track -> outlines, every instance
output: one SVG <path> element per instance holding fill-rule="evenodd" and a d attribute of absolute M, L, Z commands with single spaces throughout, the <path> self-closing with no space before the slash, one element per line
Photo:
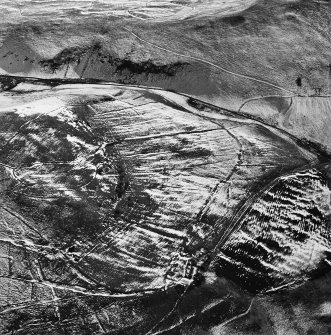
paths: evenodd
<path fill-rule="evenodd" d="M 215 64 L 209 61 L 193 56 L 185 55 L 162 47 L 158 45 L 148 41 L 140 37 L 136 34 L 128 29 L 124 27 L 122 28 L 132 35 L 140 41 L 163 51 L 182 57 L 194 60 L 195 61 L 209 65 L 217 69 L 234 76 L 250 80 L 256 82 L 261 83 L 267 86 L 275 88 L 279 90 L 285 91 L 292 94 L 296 93 L 287 89 L 264 80 L 241 74 L 231 71 L 221 66 Z"/>

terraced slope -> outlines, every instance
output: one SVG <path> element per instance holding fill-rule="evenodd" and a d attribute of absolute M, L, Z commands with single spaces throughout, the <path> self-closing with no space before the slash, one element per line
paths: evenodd
<path fill-rule="evenodd" d="M 227 243 L 222 247 L 222 251 L 217 262 L 217 273 L 232 274 L 237 282 L 255 291 L 283 285 L 300 279 L 306 279 L 309 272 L 314 272 L 317 264 L 321 263 L 326 270 L 328 266 L 323 259 L 330 256 L 330 242 L 329 238 L 330 228 L 330 191 L 327 180 L 321 172 L 313 169 L 300 171 L 280 178 L 273 183 L 252 206 L 241 222 L 242 228 L 233 234 Z"/>

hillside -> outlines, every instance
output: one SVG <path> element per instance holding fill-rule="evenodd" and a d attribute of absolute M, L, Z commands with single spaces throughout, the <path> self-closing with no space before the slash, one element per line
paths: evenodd
<path fill-rule="evenodd" d="M 143 305 L 144 300 L 163 295 L 164 306 L 151 320 L 149 310 L 141 309 L 131 323 L 143 333 L 150 327 L 172 327 L 178 323 L 174 314 L 162 325 L 153 324 L 173 303 L 176 287 L 189 284 L 197 287 L 185 295 L 182 306 L 184 315 L 199 315 L 199 309 L 204 309 L 202 322 L 206 323 L 212 313 L 234 303 L 237 307 L 231 312 L 223 313 L 210 326 L 234 315 L 247 306 L 249 294 L 268 289 L 316 270 L 328 249 L 328 238 L 318 250 L 314 245 L 321 234 L 329 234 L 324 218 L 330 214 L 327 205 L 330 193 L 324 172 L 297 172 L 297 177 L 285 174 L 302 167 L 319 164 L 319 158 L 286 133 L 257 121 L 232 114 L 225 110 L 207 111 L 208 106 L 181 95 L 164 91 L 110 84 L 89 84 L 26 79 L 1 94 L 4 103 L 1 112 L 1 190 L 3 221 L 1 228 L 3 254 L 9 263 L 3 267 L 1 296 L 11 300 L 10 306 L 20 306 L 21 313 L 2 306 L 5 317 L 2 322 L 3 331 L 16 329 L 12 320 L 22 319 L 20 333 L 40 333 L 45 322 L 52 325 L 54 334 L 59 326 L 71 334 L 78 326 L 76 304 L 68 306 L 59 300 L 78 300 L 91 311 L 89 325 L 93 329 L 114 327 L 111 307 L 114 302 L 118 308 L 132 309 L 131 298 Z M 228 243 L 247 249 L 240 228 L 246 225 L 265 200 L 264 192 L 275 193 L 279 183 L 289 184 L 304 175 L 312 183 L 310 194 L 305 189 L 296 202 L 305 204 L 312 196 L 321 199 L 315 207 L 303 208 L 284 218 L 283 225 L 304 230 L 296 237 L 272 235 L 270 241 L 287 252 L 284 265 L 266 255 L 271 267 L 288 267 L 282 278 L 266 270 L 266 283 L 253 289 L 251 285 L 255 279 L 243 282 L 241 272 L 247 261 L 241 257 L 230 263 L 237 269 L 229 271 L 223 262 L 223 253 L 230 257 Z M 291 269 L 291 261 L 295 260 L 303 243 L 309 253 L 314 251 L 316 255 L 307 268 L 305 260 Z M 249 272 L 258 277 L 265 260 L 258 252 Z M 32 310 L 28 307 L 45 302 L 51 312 L 42 324 L 37 322 L 46 308 Z M 105 304 L 101 316 L 84 298 L 90 296 Z M 313 215 L 301 229 L 295 219 L 303 211 L 310 211 Z M 117 331 L 122 331 L 127 320 L 125 314 L 115 322 Z M 225 301 L 209 310 L 206 306 L 214 303 L 215 297 Z M 301 238 L 306 229 L 313 229 L 317 234 Z M 224 279 L 225 287 L 218 293 L 220 283 L 215 274 Z M 25 295 L 19 296 L 23 287 L 32 300 L 28 303 Z M 260 236 L 255 234 L 250 238 L 260 245 Z M 311 221 L 315 223 L 313 228 L 305 228 Z M 62 323 L 70 316 L 70 323 Z M 268 192 L 264 185 L 269 180 Z M 101 319 L 99 326 L 94 318 Z M 237 295 L 244 288 L 246 293 Z M 49 288 L 43 293 L 34 293 Z"/>
<path fill-rule="evenodd" d="M 275 95 L 295 95 L 298 90 L 295 79 L 302 78 L 305 93 L 314 92 L 314 87 L 321 87 L 327 95 L 327 67 L 329 63 L 328 51 L 331 45 L 326 30 L 330 15 L 328 2 L 294 1 L 276 1 L 272 3 L 260 1 L 242 6 L 243 2 L 225 3 L 225 8 L 215 9 L 217 1 L 208 4 L 204 1 L 190 3 L 196 9 L 183 20 L 172 15 L 161 20 L 156 14 L 153 19 L 143 20 L 128 14 L 139 5 L 132 2 L 119 5 L 96 0 L 88 11 L 86 2 L 65 2 L 55 1 L 52 6 L 45 5 L 36 12 L 29 0 L 20 2 L 21 16 L 16 3 L 8 2 L 6 8 L 13 18 L 2 26 L 0 57 L 1 73 L 48 77 L 74 77 L 97 78 L 118 82 L 160 87 L 175 90 L 195 96 L 223 107 L 237 109 L 245 99 L 258 96 Z M 152 2 L 141 10 L 158 7 L 165 11 L 172 7 L 174 2 L 168 1 L 163 4 Z M 240 14 L 235 11 L 241 9 Z"/>
<path fill-rule="evenodd" d="M 330 334 L 331 202 L 330 35 L 331 9 L 329 1 L 287 0 L 175 0 L 154 1 L 126 0 L 3 0 L 0 6 L 0 334 L 9 335 L 221 335 Z"/>

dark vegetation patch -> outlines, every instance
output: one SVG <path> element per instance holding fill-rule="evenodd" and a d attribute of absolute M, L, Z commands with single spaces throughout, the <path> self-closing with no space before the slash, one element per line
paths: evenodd
<path fill-rule="evenodd" d="M 116 195 L 119 199 L 123 197 L 126 192 L 129 188 L 130 184 L 129 176 L 127 174 L 125 170 L 125 166 L 119 162 L 119 163 L 116 168 L 118 175 L 118 181 L 115 189 L 115 193 Z"/>
<path fill-rule="evenodd" d="M 151 216 L 157 210 L 158 204 L 146 193 L 139 189 L 139 185 L 131 185 L 133 190 L 129 192 L 121 194 L 121 197 L 117 203 L 115 208 L 110 215 L 116 220 L 121 219 L 126 222 L 139 223 L 143 223 L 147 217 Z"/>
<path fill-rule="evenodd" d="M 70 64 L 74 64 L 78 65 L 83 62 L 84 63 L 82 72 L 84 72 L 86 67 L 91 59 L 92 59 L 98 63 L 108 63 L 115 72 L 119 74 L 124 74 L 128 73 L 135 74 L 161 74 L 169 76 L 174 76 L 178 71 L 183 69 L 189 63 L 177 62 L 170 64 L 157 64 L 151 60 L 149 60 L 138 62 L 132 60 L 128 58 L 123 59 L 116 57 L 102 47 L 102 43 L 99 41 L 95 41 L 90 47 L 79 47 L 77 46 L 64 49 L 51 59 L 40 60 L 39 64 L 53 73 L 55 72 L 65 65 Z"/>
<path fill-rule="evenodd" d="M 59 196 L 52 201 L 42 202 L 31 200 L 25 193 L 24 186 L 13 183 L 6 189 L 6 195 L 18 205 L 21 211 L 30 217 L 36 224 L 36 229 L 40 230 L 49 229 L 55 236 L 55 241 L 61 245 L 67 247 L 71 246 L 76 240 L 81 238 L 89 240 L 97 237 L 102 232 L 102 214 L 96 203 L 90 199 L 76 200 L 69 197 Z"/>
<path fill-rule="evenodd" d="M 9 91 L 17 86 L 20 82 L 21 81 L 15 78 L 9 77 L 0 77 L 0 92 L 3 91 Z"/>
<path fill-rule="evenodd" d="M 187 149 L 183 149 L 179 147 L 175 146 L 171 146 L 173 147 L 170 147 L 170 151 L 176 154 L 176 156 L 185 159 L 190 159 L 204 157 L 208 157 L 213 155 L 213 152 L 206 148 L 200 148 L 202 147 Z"/>
<path fill-rule="evenodd" d="M 87 53 L 89 49 L 85 48 L 77 47 L 70 47 L 72 48 L 67 48 L 63 50 L 54 57 L 55 58 L 42 60 L 38 63 L 45 68 L 47 68 L 53 73 L 60 69 L 62 66 L 68 64 L 77 62 L 77 64 L 79 64 L 81 60 L 82 57 Z M 92 45 L 92 51 L 94 47 Z"/>
<path fill-rule="evenodd" d="M 192 107 L 198 110 L 208 112 L 221 112 L 224 114 L 231 113 L 232 116 L 233 114 L 233 112 L 222 109 L 221 108 L 210 104 L 193 98 L 191 97 L 190 96 L 187 100 L 187 103 Z"/>
<path fill-rule="evenodd" d="M 92 335 L 96 334 L 99 329 L 99 325 L 95 322 L 88 323 L 88 319 L 92 317 L 93 312 L 89 306 L 80 298 L 64 298 L 58 303 L 60 315 L 65 315 L 66 320 L 60 320 L 54 311 L 54 306 L 51 304 L 41 306 L 37 303 L 33 307 L 29 306 L 22 309 L 17 309 L 10 312 L 8 316 L 4 320 L 6 334 L 17 334 L 28 335 L 45 333 L 43 325 L 47 325 L 47 334 L 69 334 Z M 38 319 L 38 323 L 32 322 Z M 76 320 L 84 320 L 83 322 L 79 322 Z M 66 310 L 69 314 L 64 314 Z"/>
<path fill-rule="evenodd" d="M 215 264 L 215 272 L 217 276 L 221 277 L 225 277 L 249 292 L 253 293 L 257 293 L 262 291 L 262 290 L 270 288 L 276 284 L 276 280 L 270 275 L 270 270 L 267 268 L 261 267 L 262 272 L 255 270 L 251 267 L 246 268 L 243 264 L 239 263 L 234 260 L 230 261 L 224 258 L 219 258 Z M 231 254 L 226 254 L 227 258 L 228 256 L 231 260 Z"/>
<path fill-rule="evenodd" d="M 210 20 L 202 21 L 203 20 L 199 21 L 195 24 L 194 29 L 199 31 L 200 30 L 211 30 L 211 31 L 215 29 L 216 22 L 214 21 L 216 20 Z"/>
<path fill-rule="evenodd" d="M 163 151 L 164 151 L 165 147 L 160 143 L 158 142 L 150 144 L 147 142 L 145 142 L 141 148 L 140 151 L 141 154 L 157 153 Z"/>
<path fill-rule="evenodd" d="M 67 139 L 67 135 L 69 134 L 77 137 L 88 143 L 94 143 L 93 135 L 79 127 L 75 128 L 68 123 L 62 122 L 58 119 L 47 115 L 43 115 L 34 122 L 39 126 L 36 128 L 24 127 L 20 129 L 20 136 L 24 138 L 28 143 L 34 147 L 35 151 L 34 155 L 42 162 L 57 161 L 72 161 L 75 157 L 75 151 L 72 143 Z M 36 140 L 30 137 L 31 133 L 34 133 L 42 137 L 43 141 Z M 53 132 L 51 137 L 46 135 L 51 128 Z M 25 148 L 21 146 L 21 150 Z"/>
<path fill-rule="evenodd" d="M 61 51 L 54 57 L 51 59 L 40 60 L 39 64 L 45 68 L 48 68 L 50 71 L 55 72 L 64 65 L 72 63 L 76 63 L 79 64 L 84 56 L 90 52 L 90 57 L 94 53 L 100 51 L 102 46 L 100 41 L 94 41 L 91 46 L 87 47 L 80 47 L 76 46 L 74 47 L 66 48 Z"/>
<path fill-rule="evenodd" d="M 184 63 L 178 62 L 171 64 L 161 64 L 159 65 L 150 60 L 145 61 L 141 62 L 135 62 L 129 59 L 115 59 L 109 63 L 113 63 L 116 67 L 116 71 L 121 73 L 127 71 L 131 73 L 138 74 L 164 74 L 168 76 L 173 76 L 186 65 Z"/>
<path fill-rule="evenodd" d="M 220 216 L 215 214 L 206 213 L 204 214 L 203 214 L 201 218 L 201 222 L 203 222 L 203 223 L 213 227 L 215 226 L 220 218 Z"/>
<path fill-rule="evenodd" d="M 224 22 L 232 26 L 237 26 L 242 24 L 246 22 L 246 18 L 240 15 L 236 15 L 238 16 L 227 17 L 223 19 L 223 23 Z"/>
<path fill-rule="evenodd" d="M 0 120 L 0 131 L 1 137 L 3 137 L 5 133 L 13 133 L 17 131 L 23 124 L 33 118 L 29 117 L 21 117 L 17 114 L 12 112 L 7 112 L 9 113 L 1 113 Z"/>
<path fill-rule="evenodd" d="M 100 232 L 102 227 L 101 213 L 97 203 L 97 199 L 93 199 L 86 195 L 81 194 L 82 199 L 78 200 L 58 194 L 54 201 L 54 191 L 45 182 L 30 185 L 23 181 L 12 180 L 6 190 L 6 197 L 10 199 L 29 217 L 36 223 L 38 229 L 50 229 L 60 243 L 72 245 L 73 241 L 83 236 L 91 238 Z M 0 153 L 1 161 L 12 166 L 30 166 L 34 161 L 47 162 L 71 162 L 76 156 L 76 150 L 71 142 L 67 138 L 68 133 L 92 144 L 97 139 L 79 124 L 83 122 L 82 118 L 88 118 L 88 110 L 81 109 L 81 115 L 77 117 L 77 127 L 73 126 L 56 118 L 44 115 L 27 125 L 21 128 L 22 122 L 26 122 L 30 118 L 21 118 L 14 113 L 2 114 L 1 120 L 3 127 L 7 127 L 14 135 L 17 131 L 17 136 L 10 141 L 5 138 L 1 138 L 2 146 Z M 64 178 L 63 183 L 68 184 L 78 192 L 80 192 L 79 183 L 71 176 L 73 172 L 67 167 L 70 165 L 46 165 L 58 180 Z M 90 179 L 88 170 L 83 179 Z M 40 140 L 31 135 L 41 136 Z M 52 134 L 48 135 L 51 128 Z M 80 175 L 76 170 L 75 175 Z"/>
<path fill-rule="evenodd" d="M 43 307 L 37 305 L 33 307 L 26 307 L 22 309 L 14 309 L 9 315 L 5 323 L 6 334 L 20 334 L 24 335 L 37 334 L 34 329 L 33 330 L 34 326 L 31 321 L 38 318 L 39 322 L 49 325 L 53 330 L 55 334 L 59 334 L 55 328 L 59 320 L 58 319 L 54 312 L 54 307 L 50 304 L 48 304 Z M 58 332 L 61 329 L 60 324 L 58 327 Z"/>
<path fill-rule="evenodd" d="M 306 149 L 311 152 L 312 152 L 318 156 L 321 162 L 325 162 L 330 161 L 331 157 L 331 153 L 330 152 L 325 145 L 305 139 L 296 139 L 297 144 L 302 147 Z"/>
<path fill-rule="evenodd" d="M 187 100 L 187 102 L 190 106 L 195 108 L 201 111 L 204 111 L 206 107 L 206 106 L 203 102 L 190 97 Z"/>
<path fill-rule="evenodd" d="M 323 259 L 322 259 L 313 271 L 311 271 L 309 275 L 310 279 L 318 279 L 330 273 L 331 271 L 330 265 Z"/>
<path fill-rule="evenodd" d="M 327 314 L 323 315 L 317 315 L 315 318 L 321 322 L 326 324 L 330 324 L 331 326 L 331 314 Z"/>
<path fill-rule="evenodd" d="M 80 58 L 84 55 L 86 51 L 84 49 L 78 48 L 73 47 L 73 48 L 64 49 L 52 59 L 43 60 L 39 62 L 41 66 L 47 68 L 53 72 L 57 71 L 59 69 L 64 65 L 69 63 L 78 62 L 79 62 Z"/>
<path fill-rule="evenodd" d="M 302 78 L 301 77 L 297 77 L 296 81 L 295 81 L 298 87 L 302 87 Z"/>

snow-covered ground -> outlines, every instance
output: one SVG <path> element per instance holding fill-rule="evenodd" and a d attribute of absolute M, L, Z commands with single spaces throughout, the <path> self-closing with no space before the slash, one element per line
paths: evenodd
<path fill-rule="evenodd" d="M 96 16 L 106 16 L 106 15 L 132 18 L 142 20 L 159 20 L 157 21 L 185 19 L 184 18 L 219 14 L 222 15 L 229 15 L 244 10 L 257 1 L 255 0 L 225 0 L 221 1 L 215 0 L 186 0 L 181 1 L 165 0 L 157 1 L 145 0 L 44 0 L 40 1 L 36 0 L 17 0 L 13 1 L 3 0 L 0 5 L 5 21 L 17 16 L 30 17 L 52 17 L 63 18 L 77 15 L 84 16 L 92 15 Z"/>
<path fill-rule="evenodd" d="M 64 81 L 28 79 L 1 94 L 4 104 L 0 112 L 1 176 L 0 192 L 3 196 L 2 219 L 0 223 L 0 246 L 3 250 L 1 283 L 12 289 L 10 304 L 31 304 L 27 296 L 16 293 L 24 290 L 40 304 L 55 304 L 54 313 L 61 316 L 61 297 L 68 295 L 118 299 L 148 299 L 151 293 L 173 295 L 173 286 L 195 285 L 196 279 L 191 273 L 209 277 L 203 285 L 187 293 L 187 299 L 201 300 L 193 296 L 205 290 L 213 294 L 202 294 L 201 309 L 205 313 L 239 299 L 223 317 L 228 318 L 250 306 L 245 294 L 231 294 L 238 289 L 228 290 L 228 278 L 247 288 L 259 278 L 261 266 L 268 270 L 266 288 L 271 289 L 280 277 L 285 284 L 314 270 L 323 259 L 328 248 L 327 228 L 323 220 L 329 213 L 330 191 L 321 172 L 314 169 L 289 174 L 285 172 L 318 162 L 316 155 L 297 143 L 289 134 L 275 127 L 173 92 L 110 83 L 88 84 L 60 84 Z M 187 317 L 195 319 L 195 304 L 188 303 Z M 280 245 L 279 257 L 272 257 L 272 248 L 266 244 Z M 136 314 L 142 323 L 150 313 L 145 310 Z M 116 313 L 108 306 L 105 316 L 112 319 Z M 219 277 L 207 271 L 210 260 Z M 168 327 L 179 327 L 183 321 L 169 321 Z M 168 311 L 176 303 L 164 299 Z M 268 229 L 271 233 L 267 242 L 261 240 Z M 296 234 L 302 233 L 307 241 L 296 240 Z M 263 191 L 263 187 L 277 177 L 276 182 Z M 244 281 L 248 274 L 254 278 L 248 283 Z M 268 222 L 261 219 L 270 213 L 271 217 Z M 250 267 L 245 265 L 251 258 L 254 262 Z M 283 185 L 283 193 L 278 191 L 279 184 Z M 310 235 L 304 234 L 308 228 L 313 231 Z M 0 294 L 5 297 L 7 293 L 0 288 Z M 254 248 L 265 252 L 257 255 Z M 282 208 L 282 217 L 277 213 Z M 34 293 L 43 288 L 43 293 Z"/>

